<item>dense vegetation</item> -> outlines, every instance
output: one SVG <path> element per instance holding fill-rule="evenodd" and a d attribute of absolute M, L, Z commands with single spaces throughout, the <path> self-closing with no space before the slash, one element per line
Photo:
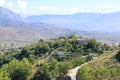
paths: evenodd
<path fill-rule="evenodd" d="M 93 53 L 97 56 L 101 54 L 105 51 L 108 50 L 108 46 L 106 44 L 102 44 L 94 39 L 87 39 L 87 43 L 83 44 L 77 42 L 77 38 L 78 39 L 75 35 L 70 35 L 72 36 L 67 36 L 62 38 L 56 39 L 53 41 L 49 41 L 47 42 L 41 39 L 37 44 L 33 44 L 29 46 L 25 47 L 21 49 L 13 50 L 7 50 L 6 53 L 0 55 L 0 72 L 1 70 L 0 76 L 0 80 L 29 80 L 27 79 L 36 80 L 49 80 L 53 78 L 56 78 L 60 76 L 64 76 L 67 72 L 70 69 L 74 67 L 82 64 L 92 59 L 93 56 L 89 54 Z M 58 51 L 63 51 L 65 52 L 64 55 L 56 57 L 55 58 L 57 50 Z M 39 61 L 39 65 L 38 63 Z"/>

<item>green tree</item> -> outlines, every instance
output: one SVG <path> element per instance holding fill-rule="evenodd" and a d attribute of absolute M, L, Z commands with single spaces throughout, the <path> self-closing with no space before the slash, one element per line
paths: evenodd
<path fill-rule="evenodd" d="M 59 40 L 57 40 L 54 45 L 55 50 L 56 48 L 63 47 L 63 41 Z"/>
<path fill-rule="evenodd" d="M 36 55 L 43 54 L 47 53 L 50 49 L 49 45 L 46 43 L 41 43 L 40 45 L 39 43 L 35 49 L 35 53 Z"/>
<path fill-rule="evenodd" d="M 100 67 L 98 67 L 95 73 L 95 78 L 99 80 L 104 79 L 102 77 L 105 73 L 107 71 L 106 66 L 105 68 L 102 64 Z"/>
<path fill-rule="evenodd" d="M 73 34 L 68 37 L 71 39 L 76 39 L 76 35 L 74 34 Z"/>
<path fill-rule="evenodd" d="M 38 43 L 43 43 L 45 41 L 42 39 L 40 39 Z"/>
<path fill-rule="evenodd" d="M 39 69 L 36 73 L 33 79 L 31 80 L 50 80 L 52 77 L 53 76 L 51 71 L 49 70 L 49 66 L 47 62 L 45 62 L 45 63 L 41 65 Z"/>
<path fill-rule="evenodd" d="M 74 66 L 70 63 L 72 62 L 61 62 L 58 66 L 58 71 L 60 76 L 61 76 L 65 75 L 68 71 L 68 70 L 72 68 Z"/>
<path fill-rule="evenodd" d="M 108 49 L 108 45 L 106 44 L 105 43 L 102 47 L 103 50 L 107 50 Z"/>
<path fill-rule="evenodd" d="M 11 78 L 10 78 L 8 73 L 4 70 L 1 69 L 0 72 L 0 80 L 11 80 Z"/>
<path fill-rule="evenodd" d="M 86 47 L 88 50 L 89 48 L 92 49 L 93 52 L 100 52 L 101 50 L 100 46 L 101 48 L 101 43 L 96 41 L 96 39 L 89 39 L 88 43 Z"/>
<path fill-rule="evenodd" d="M 28 76 L 30 76 L 32 72 L 32 66 L 27 59 L 22 59 L 24 60 L 20 61 L 13 59 L 15 60 L 13 60 L 7 64 L 2 66 L 2 70 L 6 70 L 10 76 L 12 80 L 27 80 Z"/>
<path fill-rule="evenodd" d="M 50 66 L 49 68 L 52 70 L 56 70 L 58 65 L 58 61 L 56 59 L 52 58 L 49 63 L 49 67 Z"/>
<path fill-rule="evenodd" d="M 118 51 L 118 52 L 115 56 L 116 60 L 119 62 L 120 62 L 120 51 Z"/>
<path fill-rule="evenodd" d="M 117 73 L 117 69 L 116 68 L 112 68 L 109 70 L 112 78 L 114 78 Z"/>
<path fill-rule="evenodd" d="M 82 64 L 87 61 L 86 60 L 85 58 L 78 58 L 76 59 L 75 59 L 71 61 L 74 67 Z"/>
<path fill-rule="evenodd" d="M 31 55 L 29 47 L 26 47 L 22 49 L 21 54 L 19 54 L 18 58 L 22 60 L 23 58 L 28 57 L 29 57 L 30 53 Z"/>
<path fill-rule="evenodd" d="M 90 75 L 89 71 L 90 71 L 88 67 L 86 66 L 84 66 L 80 68 L 77 74 L 77 80 L 90 80 Z"/>

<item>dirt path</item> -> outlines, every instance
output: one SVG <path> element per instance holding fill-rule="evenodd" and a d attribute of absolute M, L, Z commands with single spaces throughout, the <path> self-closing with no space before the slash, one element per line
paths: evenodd
<path fill-rule="evenodd" d="M 68 71 L 67 76 L 70 76 L 71 78 L 71 80 L 76 80 L 76 76 L 78 71 L 81 67 L 86 65 L 90 63 L 91 63 L 102 60 L 108 59 L 116 54 L 117 54 L 118 50 L 110 52 L 107 52 L 93 60 L 85 63 L 72 69 Z"/>
<path fill-rule="evenodd" d="M 43 59 L 39 59 L 35 62 L 37 63 L 33 65 L 32 69 L 33 71 L 31 75 L 28 79 L 28 80 L 32 79 L 34 75 L 39 68 L 39 65 L 43 63 L 48 60 L 49 56 L 45 57 L 41 58 Z"/>
<path fill-rule="evenodd" d="M 56 50 L 55 50 L 51 52 L 51 54 L 46 53 L 49 54 L 45 56 L 36 60 L 36 62 L 33 66 L 32 68 L 33 70 L 32 74 L 29 78 L 28 80 L 30 80 L 38 70 L 39 69 L 39 65 L 43 63 L 48 61 L 50 57 L 54 54 L 54 52 L 58 51 Z"/>

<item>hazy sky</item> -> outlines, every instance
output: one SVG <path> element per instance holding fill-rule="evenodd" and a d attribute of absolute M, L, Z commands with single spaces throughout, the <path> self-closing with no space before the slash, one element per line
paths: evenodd
<path fill-rule="evenodd" d="M 0 0 L 0 6 L 7 8 L 15 12 L 19 13 L 32 14 L 30 15 L 35 14 L 71 14 L 81 12 L 93 12 L 100 13 L 98 12 L 103 13 L 107 13 L 111 12 L 120 11 L 120 0 Z"/>

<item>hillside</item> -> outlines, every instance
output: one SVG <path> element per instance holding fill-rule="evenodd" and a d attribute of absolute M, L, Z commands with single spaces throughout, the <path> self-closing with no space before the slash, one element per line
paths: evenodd
<path fill-rule="evenodd" d="M 30 41 L 42 38 L 44 37 L 38 33 L 33 32 L 29 31 L 21 30 L 17 30 L 10 28 L 8 28 L 0 27 L 0 39 L 1 41 L 6 40 L 20 40 L 18 41 L 23 40 L 24 40 L 28 41 L 26 40 Z"/>
<path fill-rule="evenodd" d="M 113 80 L 119 80 L 120 76 L 119 78 L 119 64 L 120 66 L 119 59 L 120 61 L 119 54 L 119 50 L 115 50 L 114 52 L 108 52 L 106 53 L 94 60 L 89 62 L 81 67 L 78 72 L 77 75 L 77 80 L 81 80 L 79 79 L 86 80 L 97 80 L 95 79 L 99 80 L 104 80 L 102 79 L 110 80 L 108 79 Z M 83 75 L 86 74 L 88 75 Z"/>
<path fill-rule="evenodd" d="M 61 80 L 60 78 L 65 76 L 66 73 L 67 75 L 68 70 L 73 68 L 77 66 L 87 62 L 91 60 L 93 56 L 98 56 L 103 54 L 104 52 L 109 50 L 107 45 L 103 45 L 99 42 L 98 42 L 94 39 L 89 39 L 78 37 L 74 36 L 76 35 L 72 35 L 70 36 L 66 36 L 63 38 L 59 38 L 55 40 L 48 42 L 50 41 L 45 41 L 41 39 L 38 43 L 27 46 L 23 48 L 6 50 L 2 49 L 2 54 L 0 54 L 0 71 L 3 73 L 4 70 L 6 74 L 0 74 L 1 77 L 0 78 L 4 78 L 2 75 L 8 76 L 6 78 L 9 78 L 13 80 L 50 80 L 54 79 Z M 79 43 L 78 40 L 83 42 L 84 39 L 85 43 Z M 63 54 L 58 53 L 60 52 L 63 52 Z M 16 72 L 17 70 L 17 74 Z M 21 77 L 22 76 L 24 77 Z"/>

